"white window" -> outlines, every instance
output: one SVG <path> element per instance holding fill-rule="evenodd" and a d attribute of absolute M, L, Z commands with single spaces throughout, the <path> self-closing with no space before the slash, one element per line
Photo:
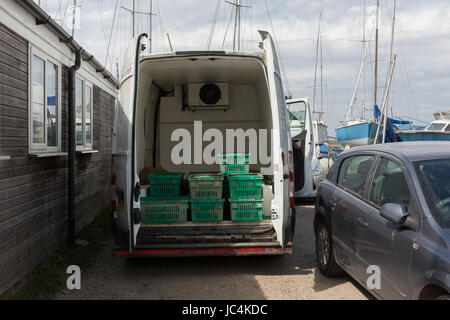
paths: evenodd
<path fill-rule="evenodd" d="M 79 77 L 76 77 L 76 105 L 75 103 L 76 111 L 76 145 L 78 150 L 91 150 L 93 143 L 93 89 L 92 84 L 83 79 Z"/>
<path fill-rule="evenodd" d="M 59 63 L 52 59 L 44 53 L 35 48 L 31 48 L 30 53 L 30 65 L 29 69 L 30 79 L 29 129 L 30 147 L 30 152 L 60 152 L 61 118 L 60 88 L 61 78 L 61 68 Z"/>

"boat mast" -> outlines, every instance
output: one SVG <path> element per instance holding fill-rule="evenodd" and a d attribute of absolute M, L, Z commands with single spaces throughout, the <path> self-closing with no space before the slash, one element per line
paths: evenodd
<path fill-rule="evenodd" d="M 357 81 L 354 89 L 351 101 L 350 106 L 346 115 L 346 119 L 345 124 L 347 125 L 350 121 L 351 116 L 353 109 L 354 104 L 357 98 L 357 95 L 361 80 L 363 77 L 363 88 L 364 94 L 363 92 L 364 99 L 362 109 L 362 120 L 366 119 L 365 118 L 365 114 L 366 92 L 366 87 L 365 82 L 366 76 L 366 67 L 367 55 L 369 47 L 367 44 L 366 35 L 366 12 L 367 14 L 366 5 L 366 0 L 363 0 L 363 40 L 361 41 L 363 44 L 363 49 L 360 69 L 358 75 Z M 370 36 L 372 36 L 372 32 L 370 32 Z"/>
<path fill-rule="evenodd" d="M 316 46 L 315 65 L 314 83 L 313 86 L 313 114 L 315 114 L 317 113 L 316 106 L 317 108 L 316 101 L 317 81 L 318 58 L 319 54 L 320 39 L 321 25 L 321 21 L 323 13 L 321 11 L 319 18 L 319 22 L 317 38 Z"/>
<path fill-rule="evenodd" d="M 396 13 L 396 5 L 397 1 L 395 0 L 393 0 L 393 11 L 392 26 L 391 35 L 390 50 L 390 54 L 388 72 L 388 76 L 390 72 L 390 71 L 393 66 L 393 56 L 394 56 L 393 52 L 394 42 L 395 31 Z M 387 84 L 389 81 L 389 77 L 387 80 Z M 389 85 L 386 85 L 386 89 L 388 86 Z"/>
<path fill-rule="evenodd" d="M 365 55 L 366 49 L 366 11 L 367 13 L 366 4 L 366 0 L 363 0 L 363 41 L 362 39 L 363 45 L 363 94 L 362 111 L 361 115 L 363 120 L 365 119 L 366 91 L 366 53 Z"/>
<path fill-rule="evenodd" d="M 374 144 L 378 144 L 378 138 L 381 128 L 381 126 L 382 120 L 384 125 L 383 130 L 383 138 L 382 143 L 385 144 L 387 121 L 387 103 L 389 96 L 392 80 L 396 62 L 397 57 L 398 56 L 394 55 L 391 68 L 390 69 L 388 77 L 388 83 L 383 100 L 382 110 L 381 113 L 381 117 L 378 123 L 378 126 L 375 138 Z"/>
<path fill-rule="evenodd" d="M 233 3 L 231 4 L 235 6 L 235 20 L 234 27 L 233 46 L 233 51 L 236 51 L 236 43 L 239 51 L 240 49 L 240 22 L 241 24 L 240 15 L 240 10 L 241 6 L 240 4 L 240 0 L 236 0 L 234 4 Z"/>
<path fill-rule="evenodd" d="M 153 11 L 153 0 L 150 0 L 150 5 L 149 3 L 150 8 L 149 13 L 149 53 L 152 53 L 152 45 L 153 23 L 153 16 L 157 14 L 154 14 Z"/>
<path fill-rule="evenodd" d="M 77 0 L 73 0 L 72 17 L 72 30 L 71 34 L 72 38 L 74 38 L 75 26 L 76 18 L 76 14 Z M 39 4 L 40 6 L 40 3 Z"/>
<path fill-rule="evenodd" d="M 376 23 L 376 32 L 375 57 L 375 71 L 374 90 L 374 106 L 378 105 L 377 104 L 377 94 L 378 74 L 378 54 L 379 34 L 379 12 L 380 4 L 379 0 L 377 0 L 377 4 Z"/>
<path fill-rule="evenodd" d="M 323 116 L 324 112 L 323 99 L 323 85 L 324 87 L 323 80 L 323 43 L 322 34 L 320 37 L 320 57 L 321 63 L 320 68 L 321 86 L 321 108 L 319 114 L 319 120 L 321 123 Z"/>
<path fill-rule="evenodd" d="M 361 79 L 362 77 L 364 65 L 364 61 L 362 61 L 358 76 L 358 77 L 354 90 L 352 97 L 350 106 L 346 116 L 346 120 L 345 124 L 347 125 L 350 120 L 351 115 L 353 108 L 354 102 L 356 101 L 356 97 Z M 366 46 L 363 60 L 365 60 L 367 56 L 369 46 Z"/>
<path fill-rule="evenodd" d="M 136 9 L 135 4 L 135 0 L 132 0 L 132 5 L 131 18 L 132 22 L 131 20 L 132 28 L 132 37 L 134 40 L 135 34 L 135 14 L 136 12 L 135 7 Z"/>

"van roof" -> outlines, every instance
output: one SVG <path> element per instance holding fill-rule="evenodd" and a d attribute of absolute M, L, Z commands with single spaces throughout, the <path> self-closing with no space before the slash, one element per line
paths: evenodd
<path fill-rule="evenodd" d="M 178 51 L 171 53 L 165 53 L 145 54 L 141 55 L 141 60 L 144 59 L 161 58 L 168 57 L 166 58 L 173 57 L 181 57 L 202 56 L 229 56 L 252 57 L 256 57 L 264 60 L 266 55 L 262 52 L 243 52 L 221 51 Z"/>

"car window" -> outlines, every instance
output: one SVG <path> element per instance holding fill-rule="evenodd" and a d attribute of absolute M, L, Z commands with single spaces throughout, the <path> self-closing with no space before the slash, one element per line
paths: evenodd
<path fill-rule="evenodd" d="M 343 187 L 360 195 L 364 195 L 364 190 L 366 178 L 369 172 L 375 158 L 375 156 L 365 155 L 363 156 L 357 156 L 351 157 L 345 160 L 341 166 L 338 178 L 338 184 Z"/>
<path fill-rule="evenodd" d="M 415 163 L 415 167 L 419 178 L 420 184 L 428 205 L 433 216 L 437 222 L 439 224 L 444 228 L 450 228 L 450 159 L 438 159 L 440 160 L 423 161 Z"/>
<path fill-rule="evenodd" d="M 393 161 L 383 158 L 379 163 L 372 185 L 369 200 L 380 207 L 388 203 L 400 204 L 408 208 L 411 196 L 404 175 L 400 166 Z"/>

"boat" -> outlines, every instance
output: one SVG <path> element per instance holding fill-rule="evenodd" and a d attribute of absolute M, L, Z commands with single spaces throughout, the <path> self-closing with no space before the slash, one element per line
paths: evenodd
<path fill-rule="evenodd" d="M 362 62 L 357 81 L 344 125 L 340 126 L 336 128 L 336 138 L 339 144 L 351 147 L 390 142 L 386 132 L 388 128 L 392 127 L 393 123 L 404 124 L 407 122 L 398 120 L 392 121 L 388 121 L 387 112 L 387 105 L 397 56 L 393 54 L 394 33 L 396 6 L 396 1 L 394 0 L 394 8 L 391 40 L 390 61 L 385 92 L 383 98 L 381 112 L 378 106 L 378 55 L 378 45 L 380 1 L 377 0 L 376 21 L 375 49 L 374 96 L 373 112 L 374 116 L 372 119 L 366 117 L 365 81 L 367 52 L 369 47 L 366 38 L 366 0 L 363 1 L 363 19 Z M 357 98 L 357 92 L 362 78 L 364 86 L 363 92 L 364 96 L 362 107 L 361 118 L 356 120 L 351 119 L 354 103 Z"/>
<path fill-rule="evenodd" d="M 443 111 L 434 113 L 435 120 L 430 124 L 423 130 L 399 130 L 395 131 L 398 141 L 406 142 L 415 141 L 450 141 L 450 111 Z"/>
<path fill-rule="evenodd" d="M 366 34 L 366 2 L 363 0 L 363 28 L 362 51 L 362 59 L 357 81 L 354 90 L 350 106 L 347 112 L 345 122 L 343 125 L 336 128 L 336 139 L 340 145 L 353 147 L 366 145 L 375 143 L 375 139 L 379 125 L 378 123 L 373 120 L 366 117 L 365 81 L 366 77 L 366 63 L 368 50 L 369 46 L 367 45 Z M 362 104 L 361 118 L 359 119 L 352 120 L 351 117 L 355 101 L 356 101 L 361 80 L 362 78 L 364 87 L 363 91 L 364 97 Z M 377 63 L 375 63 L 376 67 L 375 76 L 375 107 L 377 104 Z M 379 3 L 377 3 L 377 23 L 378 23 L 379 7 Z M 375 61 L 377 62 L 378 44 L 378 40 L 376 46 L 376 57 Z M 378 25 L 377 26 L 377 35 L 378 33 Z"/>
<path fill-rule="evenodd" d="M 348 146 L 353 147 L 366 145 L 375 143 L 375 138 L 377 131 L 378 127 L 378 123 L 370 120 L 364 119 L 360 119 L 362 120 L 348 121 L 346 125 L 338 127 L 336 130 L 336 138 L 339 143 L 344 146 Z M 381 141 L 380 137 L 377 139 Z"/>

